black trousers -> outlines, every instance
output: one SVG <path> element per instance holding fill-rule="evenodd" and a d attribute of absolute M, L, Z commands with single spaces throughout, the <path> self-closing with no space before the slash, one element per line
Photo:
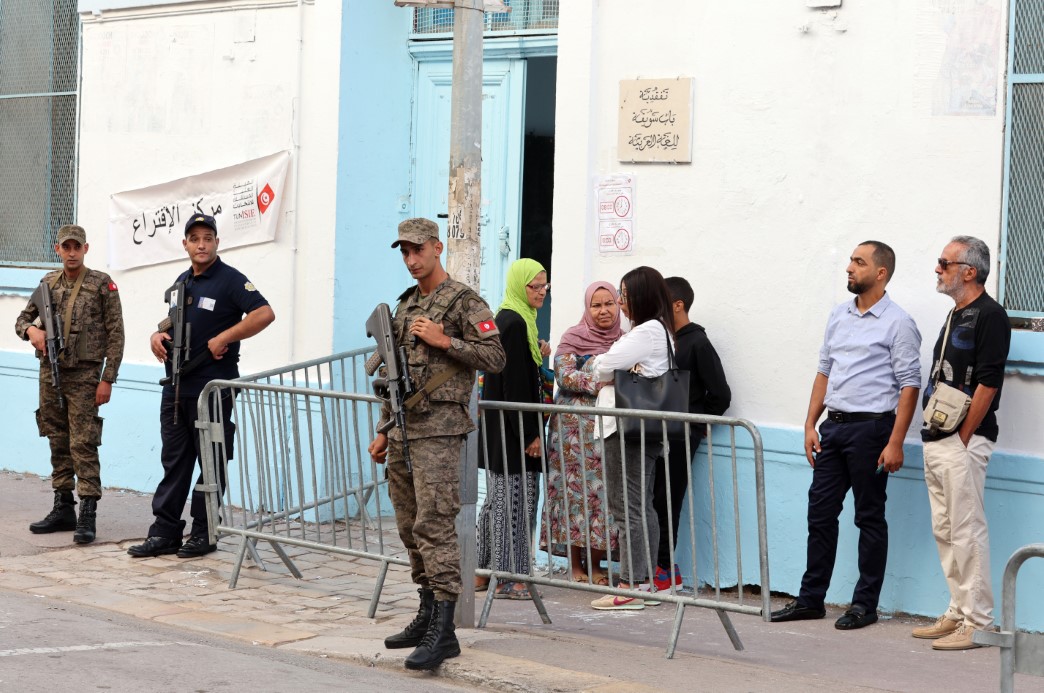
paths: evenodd
<path fill-rule="evenodd" d="M 653 505 L 658 519 L 659 529 L 659 543 L 657 551 L 657 565 L 673 575 L 671 556 L 672 537 L 676 546 L 681 513 L 689 482 L 689 471 L 692 461 L 686 453 L 684 441 L 673 441 L 666 459 L 662 456 L 657 459 L 657 470 L 654 485 Z M 701 427 L 693 425 L 690 449 L 694 457 L 702 439 L 697 434 Z M 669 494 L 667 479 L 668 473 L 670 485 Z M 671 500 L 668 509 L 668 496 Z"/>
<path fill-rule="evenodd" d="M 851 603 L 874 611 L 877 607 L 885 573 L 888 545 L 888 532 L 885 514 L 887 471 L 877 472 L 877 462 L 891 435 L 895 419 L 894 415 L 886 415 L 883 419 L 842 423 L 824 421 L 820 427 L 821 452 L 817 456 L 809 491 L 807 564 L 798 599 L 799 605 L 812 608 L 822 608 L 835 563 L 839 529 L 838 519 L 848 490 L 852 490 L 855 503 L 854 525 L 860 530 L 858 544 L 858 564 L 860 576 L 855 586 Z"/>
<path fill-rule="evenodd" d="M 156 490 L 152 505 L 155 519 L 147 535 L 179 540 L 183 536 L 186 523 L 181 517 L 191 490 L 192 536 L 206 536 L 208 531 L 204 494 L 193 489 L 193 480 L 200 457 L 200 432 L 195 426 L 197 415 L 197 396 L 182 396 L 176 405 L 173 394 L 164 393 L 161 404 L 161 458 L 164 474 Z M 232 421 L 234 397 L 230 390 L 221 390 L 221 408 L 227 460 L 232 461 L 235 425 Z M 219 481 L 223 493 L 225 486 L 225 465 L 217 464 Z M 175 406 L 178 413 L 178 422 L 174 423 Z M 197 483 L 203 481 L 201 471 Z M 211 416 L 216 415 L 211 404 Z"/>

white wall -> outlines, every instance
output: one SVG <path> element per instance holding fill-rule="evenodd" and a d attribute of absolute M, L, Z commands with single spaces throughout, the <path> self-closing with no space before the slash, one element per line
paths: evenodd
<path fill-rule="evenodd" d="M 110 195 L 238 163 L 278 151 L 290 150 L 294 157 L 279 230 L 273 242 L 221 252 L 223 259 L 248 275 L 275 308 L 277 322 L 245 344 L 239 371 L 244 374 L 326 355 L 332 351 L 341 2 L 307 4 L 256 2 L 246 8 L 233 0 L 122 10 L 83 15 L 77 222 L 88 230 L 88 266 L 104 270 L 108 253 L 106 233 Z M 162 292 L 189 263 L 185 260 L 111 274 L 121 292 L 127 340 L 124 365 L 111 402 L 100 412 L 106 420 L 102 458 L 104 485 L 151 491 L 158 481 L 160 368 L 148 350 L 148 339 L 166 310 Z M 17 283 L 0 297 L 0 359 L 0 385 L 15 403 L 4 427 L 11 443 L 6 468 L 49 475 L 48 441 L 37 437 L 32 412 L 36 408 L 37 368 L 28 345 L 15 338 L 12 327 L 31 287 L 45 269 L 5 270 Z"/>
<path fill-rule="evenodd" d="M 583 288 L 596 278 L 614 282 L 640 263 L 689 278 L 697 292 L 692 317 L 706 327 L 726 366 L 734 392 L 732 413 L 764 426 L 801 427 L 829 307 L 847 298 L 844 273 L 849 253 L 861 240 L 880 239 L 897 250 L 897 273 L 888 291 L 916 320 L 924 337 L 924 369 L 927 374 L 930 351 L 951 301 L 935 292 L 934 260 L 951 235 L 970 234 L 985 239 L 996 255 L 999 245 L 1003 151 L 1003 83 L 1007 8 L 1002 0 L 939 3 L 928 0 L 847 3 L 837 12 L 810 11 L 802 2 L 759 1 L 746 3 L 653 1 L 643 4 L 641 17 L 659 19 L 637 28 L 633 8 L 626 3 L 573 0 L 562 5 L 559 51 L 554 254 L 556 265 L 573 256 L 584 271 L 554 277 L 557 311 L 552 320 L 553 337 L 577 320 Z M 625 164 L 617 161 L 617 99 L 620 79 L 679 76 L 695 77 L 693 164 Z M 594 253 L 593 177 L 623 170 L 637 174 L 636 252 L 628 257 L 605 258 Z M 956 92 L 946 74 L 953 51 L 974 40 L 982 43 L 989 80 L 998 82 L 995 115 L 940 115 Z M 1001 447 L 1040 455 L 1044 447 L 1040 426 L 1027 426 L 1044 393 L 1036 379 L 1009 377 L 1003 397 Z M 987 287 L 996 296 L 993 277 Z"/>
<path fill-rule="evenodd" d="M 155 8 L 83 17 L 83 47 L 78 221 L 90 231 L 92 266 L 102 267 L 107 253 L 105 232 L 110 194 L 223 167 L 280 150 L 296 151 L 294 134 L 301 132 L 296 181 L 292 175 L 276 241 L 221 253 L 224 260 L 247 274 L 274 307 L 278 321 L 243 348 L 242 373 L 323 355 L 330 352 L 333 272 L 332 254 L 337 124 L 337 77 L 340 13 L 336 2 L 314 6 L 235 9 L 224 3 L 204 3 L 172 14 L 170 8 Z M 187 260 L 115 274 L 123 299 L 128 342 L 126 358 L 130 362 L 152 362 L 146 340 L 165 311 L 161 292 L 187 264 Z M 303 55 L 298 33 L 303 18 Z"/>

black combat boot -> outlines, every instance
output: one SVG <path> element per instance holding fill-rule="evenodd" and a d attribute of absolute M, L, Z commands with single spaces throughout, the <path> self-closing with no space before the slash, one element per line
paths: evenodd
<path fill-rule="evenodd" d="M 427 632 L 433 609 L 434 599 L 434 592 L 427 588 L 422 588 L 418 590 L 420 597 L 420 606 L 416 618 L 398 634 L 390 636 L 384 640 L 385 647 L 389 649 L 398 649 L 418 646 Z"/>
<path fill-rule="evenodd" d="M 64 491 L 54 490 L 54 506 L 47 516 L 41 521 L 31 523 L 29 527 L 31 532 L 41 534 L 62 531 L 71 531 L 77 528 L 77 520 L 75 510 L 76 503 L 73 497 L 72 491 Z"/>
<path fill-rule="evenodd" d="M 78 544 L 86 544 L 94 541 L 96 534 L 96 511 L 98 499 L 93 497 L 81 497 L 81 504 L 79 517 L 76 523 L 76 528 L 73 537 L 74 542 Z"/>
<path fill-rule="evenodd" d="M 435 601 L 430 622 L 427 630 L 418 646 L 405 660 L 405 668 L 413 670 L 430 670 L 439 666 L 445 659 L 458 656 L 461 651 L 455 634 L 454 617 L 455 601 Z"/>

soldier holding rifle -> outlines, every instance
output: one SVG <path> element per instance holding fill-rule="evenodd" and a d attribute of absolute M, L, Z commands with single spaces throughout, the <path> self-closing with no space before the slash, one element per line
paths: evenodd
<path fill-rule="evenodd" d="M 404 263 L 417 284 L 401 294 L 391 324 L 395 349 L 382 348 L 386 363 L 405 355 L 406 362 L 388 369 L 407 373 L 414 393 L 405 399 L 405 429 L 385 425 L 395 417 L 390 402 L 382 410 L 381 423 L 369 451 L 374 462 L 387 463 L 390 496 L 395 509 L 399 534 L 409 554 L 413 581 L 418 584 L 421 603 L 417 617 L 403 631 L 384 640 L 387 648 L 416 647 L 404 664 L 410 669 L 432 670 L 445 659 L 461 653 L 454 631 L 455 603 L 461 590 L 460 559 L 455 520 L 460 509 L 459 480 L 461 447 L 466 434 L 476 429 L 468 411 L 476 369 L 498 373 L 504 366 L 505 356 L 493 315 L 485 301 L 467 285 L 451 279 L 441 264 L 442 243 L 438 239 L 438 226 L 431 220 L 419 218 L 401 222 L 393 247 L 400 250 Z M 374 333 L 381 320 L 371 318 L 367 329 L 382 343 L 381 336 Z M 404 440 L 408 441 L 410 466 L 404 456 Z"/>
<path fill-rule="evenodd" d="M 219 242 L 216 221 L 212 215 L 196 214 L 187 221 L 183 243 L 192 267 L 183 273 L 165 293 L 171 312 L 150 339 L 151 351 L 166 367 L 160 412 L 162 448 L 161 457 L 164 473 L 153 499 L 154 520 L 145 542 L 127 549 L 130 556 L 143 557 L 176 553 L 179 558 L 191 558 L 205 555 L 216 550 L 216 545 L 209 543 L 206 511 L 202 492 L 192 491 L 190 538 L 183 545 L 185 522 L 182 517 L 200 454 L 198 432 L 195 427 L 197 416 L 197 398 L 209 381 L 237 379 L 240 341 L 258 334 L 275 319 L 274 312 L 264 297 L 244 275 L 221 260 L 217 253 Z M 227 460 L 232 459 L 235 426 L 232 421 L 233 393 L 226 389 L 221 392 L 220 404 Z M 224 469 L 219 467 L 219 480 L 224 484 Z"/>
<path fill-rule="evenodd" d="M 62 262 L 62 269 L 47 274 L 16 321 L 15 330 L 19 337 L 30 342 L 40 358 L 40 406 L 37 412 L 38 433 L 50 441 L 54 503 L 52 510 L 44 519 L 29 525 L 33 534 L 75 530 L 73 540 L 81 545 L 95 540 L 97 502 L 102 494 L 98 448 L 101 443 L 102 420 L 98 415 L 98 408 L 109 401 L 123 355 L 124 335 L 121 303 L 116 285 L 107 274 L 86 267 L 83 259 L 89 249 L 84 228 L 66 224 L 57 231 L 55 250 Z M 79 518 L 75 511 L 74 489 L 81 500 Z"/>

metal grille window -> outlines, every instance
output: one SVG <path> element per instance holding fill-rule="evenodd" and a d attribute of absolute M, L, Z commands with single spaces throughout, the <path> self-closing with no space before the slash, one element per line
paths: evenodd
<path fill-rule="evenodd" d="M 76 0 L 0 0 L 0 264 L 9 266 L 36 265 L 55 262 L 53 249 L 55 234 L 60 226 L 74 221 L 76 172 L 75 168 L 79 23 Z"/>
<path fill-rule="evenodd" d="M 1008 82 L 1005 202 L 1005 216 L 1001 252 L 1002 260 L 1000 293 L 1003 304 L 1013 318 L 1026 318 L 1044 314 L 1044 273 L 1040 270 L 1044 261 L 1044 4 L 1037 0 L 1013 0 L 1011 7 L 1009 46 L 1009 78 Z"/>
<path fill-rule="evenodd" d="M 495 35 L 528 34 L 544 34 L 557 32 L 560 0 L 505 0 L 504 4 L 511 7 L 511 11 L 506 13 L 485 13 L 485 33 Z M 454 9 L 419 8 L 414 11 L 413 38 L 429 38 L 442 37 L 453 33 Z"/>

